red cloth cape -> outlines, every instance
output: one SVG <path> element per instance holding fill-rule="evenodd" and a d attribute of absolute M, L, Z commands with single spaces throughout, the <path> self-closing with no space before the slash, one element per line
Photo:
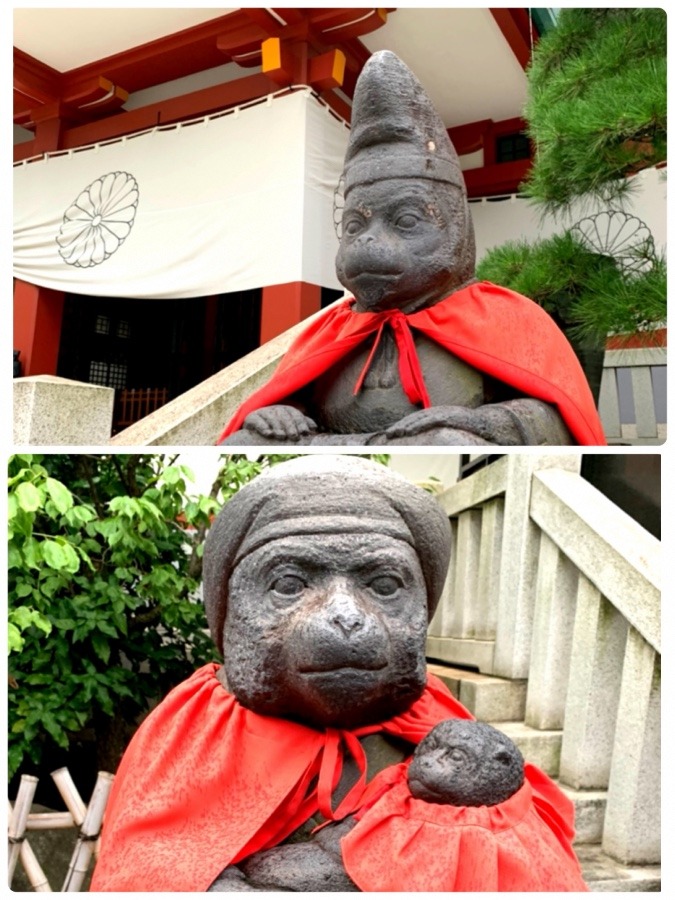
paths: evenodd
<path fill-rule="evenodd" d="M 104 821 L 101 852 L 92 880 L 91 891 L 204 891 L 227 865 L 279 843 L 318 810 L 328 818 L 340 818 L 359 809 L 365 789 L 365 774 L 333 813 L 330 808 L 330 793 L 339 780 L 345 746 L 363 768 L 365 762 L 357 736 L 382 731 L 418 744 L 437 722 L 454 717 L 473 718 L 438 679 L 430 674 L 425 692 L 406 712 L 382 723 L 348 731 L 333 729 L 319 731 L 304 725 L 247 711 L 225 690 L 216 676 L 217 664 L 206 665 L 172 691 L 141 725 L 124 755 L 113 786 Z M 555 833 L 572 834 L 572 812 L 566 798 L 546 776 L 534 769 L 535 780 L 529 782 L 547 805 Z"/>
<path fill-rule="evenodd" d="M 460 290 L 433 306 L 406 316 L 397 310 L 381 313 L 357 313 L 352 310 L 353 300 L 345 300 L 321 316 L 296 339 L 282 359 L 271 379 L 242 404 L 221 435 L 219 440 L 240 429 L 247 415 L 260 408 L 279 403 L 313 381 L 385 324 L 393 328 L 399 352 L 399 366 L 402 384 L 411 402 L 429 406 L 410 329 L 420 332 L 478 370 L 511 386 L 523 394 L 555 405 L 577 443 L 581 445 L 606 445 L 606 440 L 588 383 L 572 347 L 548 314 L 538 305 L 522 295 L 487 282 L 480 282 Z"/>
<path fill-rule="evenodd" d="M 382 771 L 369 786 L 370 801 L 364 797 L 364 808 L 357 814 L 358 824 L 341 841 L 343 859 L 350 876 L 362 891 L 491 892 L 500 891 L 587 891 L 577 859 L 572 849 L 570 836 L 550 814 L 545 800 L 536 794 L 528 781 L 507 801 L 491 807 L 459 807 L 429 803 L 412 797 L 407 784 L 407 767 L 405 763 Z"/>

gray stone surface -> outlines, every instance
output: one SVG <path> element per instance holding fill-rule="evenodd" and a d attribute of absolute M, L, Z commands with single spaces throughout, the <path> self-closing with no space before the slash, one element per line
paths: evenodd
<path fill-rule="evenodd" d="M 114 392 L 111 388 L 74 381 L 50 375 L 40 375 L 17 379 L 13 381 L 14 400 L 14 443 L 18 445 L 98 445 L 107 443 L 111 433 Z"/>
<path fill-rule="evenodd" d="M 523 758 L 517 746 L 502 732 L 485 723 L 458 719 L 451 719 L 436 725 L 417 747 L 408 770 L 408 783 L 413 797 L 431 803 L 459 806 L 493 806 L 503 802 L 510 797 L 522 786 L 524 779 L 524 767 Z"/>
<path fill-rule="evenodd" d="M 340 244 L 336 262 L 337 277 L 355 299 L 354 313 L 414 313 L 439 303 L 475 281 L 475 240 L 465 184 L 458 157 L 441 120 L 416 76 L 391 51 L 375 52 L 362 69 L 354 94 L 350 135 L 343 174 L 344 196 Z M 377 337 L 357 345 L 302 390 L 279 403 L 250 413 L 240 431 L 222 442 L 229 447 L 255 443 L 307 445 L 334 444 L 380 446 L 413 444 L 417 446 L 571 444 L 571 437 L 557 411 L 546 403 L 526 397 L 478 371 L 420 333 L 407 335 L 413 341 L 431 408 L 423 408 L 421 394 L 412 397 L 404 390 L 394 326 L 388 323 Z"/>
<path fill-rule="evenodd" d="M 426 683 L 425 639 L 428 619 L 435 609 L 445 577 L 450 551 L 449 522 L 434 497 L 386 467 L 360 457 L 303 456 L 275 466 L 240 490 L 226 505 L 210 529 L 204 552 L 204 601 L 213 637 L 224 652 L 227 685 L 240 703 L 255 712 L 303 721 L 313 726 L 351 728 L 384 720 L 407 709 L 421 694 Z M 298 869 L 303 890 L 346 890 L 324 845 L 292 851 L 292 868 Z M 240 869 L 227 868 L 211 887 L 213 891 L 265 890 L 274 879 L 267 862 L 253 874 L 261 888 L 249 882 Z M 363 740 L 370 775 L 392 757 Z M 332 799 L 338 801 L 359 773 L 347 764 Z M 285 861 L 280 877 L 290 877 Z"/>
<path fill-rule="evenodd" d="M 313 724 L 349 727 L 386 718 L 406 708 L 422 692 L 426 678 L 424 652 L 428 616 L 435 607 L 444 579 L 450 548 L 448 521 L 433 497 L 385 467 L 356 457 L 304 457 L 276 466 L 241 490 L 227 505 L 211 527 L 204 552 L 204 600 L 214 640 L 225 649 L 225 670 L 230 689 L 244 705 L 260 712 L 303 719 Z"/>

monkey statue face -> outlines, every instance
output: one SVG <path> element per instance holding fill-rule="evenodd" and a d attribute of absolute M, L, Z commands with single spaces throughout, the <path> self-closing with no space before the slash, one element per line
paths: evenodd
<path fill-rule="evenodd" d="M 404 179 L 396 178 L 355 186 L 348 194 L 342 218 L 342 237 L 336 261 L 338 279 L 356 298 L 358 311 L 376 312 L 396 308 L 408 313 L 439 301 L 473 277 L 475 254 L 472 229 L 464 198 L 458 188 L 425 179 Z"/>
<path fill-rule="evenodd" d="M 524 782 L 524 763 L 520 751 L 506 735 L 485 723 L 458 719 L 440 722 L 418 745 L 408 771 L 408 782 L 412 796 L 428 802 L 462 806 L 491 806 L 502 802 L 514 794 Z"/>
<path fill-rule="evenodd" d="M 223 638 L 227 684 L 240 703 L 256 712 L 299 720 L 315 726 L 351 728 L 385 719 L 407 708 L 423 691 L 426 679 L 424 651 L 427 623 L 427 590 L 416 551 L 405 541 L 377 533 L 337 534 L 325 533 L 317 535 L 292 535 L 269 541 L 243 558 L 231 573 Z"/>

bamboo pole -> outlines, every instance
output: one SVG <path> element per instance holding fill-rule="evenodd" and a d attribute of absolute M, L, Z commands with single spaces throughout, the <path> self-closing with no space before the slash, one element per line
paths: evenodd
<path fill-rule="evenodd" d="M 34 852 L 29 843 L 25 838 L 20 845 L 20 859 L 31 885 L 36 892 L 51 892 L 52 890 L 48 880 L 38 862 Z M 13 808 L 11 803 L 8 799 L 8 809 L 10 821 L 13 813 Z M 28 816 L 28 823 L 30 823 L 31 816 Z M 31 827 L 27 824 L 27 830 Z"/>
<path fill-rule="evenodd" d="M 99 772 L 96 784 L 90 800 L 66 877 L 63 888 L 63 892 L 79 891 L 87 871 L 89 864 L 100 829 L 104 813 L 114 776 L 105 772 Z"/>
<path fill-rule="evenodd" d="M 82 800 L 69 772 L 67 768 L 63 767 L 50 773 L 64 802 L 74 821 L 75 825 L 81 826 L 84 821 L 87 810 L 86 806 Z"/>
<path fill-rule="evenodd" d="M 34 852 L 28 841 L 25 838 L 20 845 L 20 859 L 31 885 L 36 892 L 51 892 L 52 890 L 48 880 L 44 872 L 38 862 Z M 8 799 L 8 808 L 10 820 L 13 813 L 13 808 L 11 803 Z M 30 824 L 31 816 L 29 816 L 26 830 L 30 830 Z"/>
<path fill-rule="evenodd" d="M 45 813 L 32 813 L 28 816 L 26 830 L 45 830 L 71 828 L 76 827 L 76 824 L 69 812 L 49 812 Z"/>
<path fill-rule="evenodd" d="M 22 775 L 14 808 L 10 819 L 8 833 L 8 882 L 10 886 L 21 849 L 21 846 L 25 836 L 26 824 L 35 792 L 38 780 L 35 776 Z"/>

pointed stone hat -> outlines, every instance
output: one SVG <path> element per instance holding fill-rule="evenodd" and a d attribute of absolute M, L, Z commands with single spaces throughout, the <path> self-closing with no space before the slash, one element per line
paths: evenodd
<path fill-rule="evenodd" d="M 343 172 L 345 196 L 353 186 L 391 178 L 424 178 L 454 185 L 466 195 L 466 189 L 457 154 L 437 113 L 423 87 L 408 67 L 391 51 L 384 50 L 373 53 L 360 74 L 354 94 L 351 131 Z"/>

